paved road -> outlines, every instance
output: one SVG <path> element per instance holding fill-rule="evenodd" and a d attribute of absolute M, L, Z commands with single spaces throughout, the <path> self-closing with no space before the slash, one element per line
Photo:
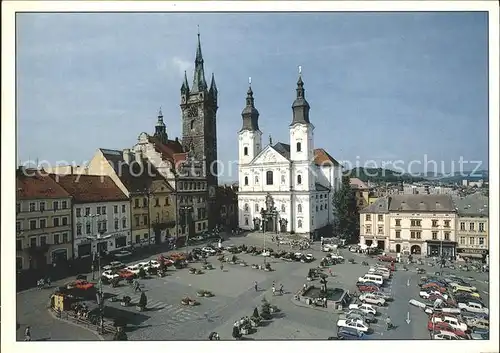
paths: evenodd
<path fill-rule="evenodd" d="M 324 339 L 335 334 L 337 315 L 293 305 L 290 294 L 303 286 L 308 268 L 316 267 L 322 254 L 317 243 L 311 250 L 303 251 L 312 254 L 318 259 L 312 264 L 292 263 L 271 259 L 274 272 L 266 272 L 236 265 L 226 265 L 224 271 L 219 270 L 214 256 L 208 260 L 218 268 L 201 275 L 190 274 L 187 270 L 170 270 L 167 277 L 141 281 L 148 299 L 148 311 L 138 314 L 133 307 L 124 308 L 107 300 L 106 305 L 117 310 L 125 310 L 133 314 L 135 327 L 127 333 L 130 340 L 205 340 L 210 332 L 217 331 L 223 339 L 231 339 L 232 323 L 244 316 L 250 316 L 256 306 L 259 310 L 263 296 L 283 311 L 266 327 L 259 328 L 257 333 L 250 335 L 251 339 Z M 380 323 L 374 325 L 373 339 L 429 339 L 426 328 L 427 317 L 422 311 L 408 305 L 409 299 L 418 297 L 418 275 L 414 272 L 397 271 L 387 289 L 396 298 L 388 307 L 381 309 Z M 33 339 L 97 339 L 91 332 L 54 320 L 46 311 L 48 292 L 32 290 L 18 294 L 18 316 L 21 327 L 18 332 L 18 339 L 22 337 L 25 325 L 30 324 L 33 328 Z M 346 258 L 353 257 L 357 259 L 358 264 L 340 264 L 333 267 L 336 277 L 329 279 L 329 286 L 337 286 L 354 291 L 356 279 L 367 271 L 359 263 L 366 258 L 344 251 Z M 216 297 L 199 299 L 201 305 L 193 307 L 181 306 L 180 299 L 185 295 L 195 298 L 198 289 L 212 290 Z M 225 244 L 263 245 L 262 234 L 253 234 L 243 237 L 238 237 L 228 240 Z M 130 286 L 123 285 L 117 288 L 105 287 L 105 292 L 119 296 L 130 295 L 133 302 L 138 301 L 139 293 L 134 293 Z M 283 283 L 287 295 L 273 297 L 270 291 L 273 281 L 278 285 Z M 235 255 L 250 264 L 263 262 L 263 256 Z M 387 332 L 384 328 L 383 321 L 389 315 L 398 329 Z M 487 292 L 487 284 L 477 281 L 477 288 Z M 261 289 L 257 293 L 253 287 L 254 280 L 258 282 Z M 276 244 L 270 244 L 270 236 L 265 245 L 276 248 Z M 409 325 L 405 321 L 409 311 L 411 320 Z M 157 253 L 147 258 L 157 258 Z"/>

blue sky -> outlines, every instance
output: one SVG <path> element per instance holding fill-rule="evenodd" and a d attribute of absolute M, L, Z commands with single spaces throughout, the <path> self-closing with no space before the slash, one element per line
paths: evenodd
<path fill-rule="evenodd" d="M 367 160 L 386 161 L 437 160 L 448 171 L 461 157 L 465 160 L 481 160 L 487 169 L 488 145 L 488 41 L 486 13 L 421 13 L 196 14 L 23 14 L 17 16 L 18 160 L 74 161 L 78 165 L 90 159 L 97 148 L 130 148 L 141 131 L 153 133 L 158 109 L 162 108 L 170 137 L 180 136 L 180 88 L 185 69 L 191 83 L 195 57 L 197 24 L 200 28 L 207 80 L 214 71 L 219 91 L 218 132 L 219 160 L 237 160 L 237 137 L 250 76 L 260 118 L 259 122 L 265 141 L 271 133 L 273 140 L 287 142 L 297 78 L 297 67 L 301 64 L 307 97 L 311 107 L 311 121 L 315 126 L 315 145 L 325 149 L 338 160 L 363 163 Z M 234 169 L 221 179 L 237 179 Z M 424 168 L 413 164 L 413 172 Z"/>

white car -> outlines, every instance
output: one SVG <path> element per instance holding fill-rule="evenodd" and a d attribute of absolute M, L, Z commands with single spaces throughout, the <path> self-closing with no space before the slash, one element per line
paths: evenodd
<path fill-rule="evenodd" d="M 357 309 L 362 311 L 366 313 L 370 313 L 374 315 L 377 315 L 377 311 L 372 305 L 368 304 L 350 304 L 348 308 L 351 310 L 353 309 Z"/>
<path fill-rule="evenodd" d="M 313 261 L 314 260 L 314 256 L 311 254 L 306 254 L 305 256 L 306 260 L 311 261 Z"/>
<path fill-rule="evenodd" d="M 446 300 L 448 297 L 448 295 L 446 294 L 442 294 L 441 292 L 437 291 L 420 291 L 419 294 L 420 297 L 424 299 L 429 299 L 431 295 L 436 295 Z"/>
<path fill-rule="evenodd" d="M 102 273 L 102 276 L 108 279 L 109 280 L 111 280 L 115 278 L 119 278 L 120 276 L 116 273 L 113 272 L 113 270 L 107 270 Z"/>
<path fill-rule="evenodd" d="M 385 279 L 390 279 L 391 275 L 389 271 L 386 271 L 380 268 L 370 268 L 367 273 L 374 274 L 382 276 Z"/>
<path fill-rule="evenodd" d="M 435 333 L 432 335 L 432 339 L 441 340 L 458 340 L 460 339 L 458 336 L 451 332 L 445 331 L 439 331 Z"/>
<path fill-rule="evenodd" d="M 147 271 L 151 268 L 157 269 L 160 268 L 160 264 L 158 261 L 154 260 L 149 260 L 151 261 L 143 262 L 139 263 L 138 265 L 139 265 L 145 269 Z"/>
<path fill-rule="evenodd" d="M 142 264 L 139 263 L 139 264 L 132 265 L 126 268 L 126 270 L 127 270 L 137 275 L 142 267 L 143 267 Z"/>
<path fill-rule="evenodd" d="M 340 261 L 344 260 L 344 257 L 341 255 L 337 254 L 334 254 L 330 255 L 330 258 L 337 260 L 342 260 Z"/>
<path fill-rule="evenodd" d="M 132 255 L 132 252 L 124 250 L 120 250 L 122 251 L 119 251 L 113 254 L 115 256 L 113 257 L 119 258 L 126 257 Z"/>
<path fill-rule="evenodd" d="M 208 254 L 209 255 L 214 255 L 216 252 L 213 248 L 209 247 L 204 247 L 203 246 L 202 251 Z"/>
<path fill-rule="evenodd" d="M 452 327 L 459 330 L 464 331 L 464 332 L 468 330 L 468 326 L 463 322 L 461 322 L 456 318 L 452 316 L 448 316 L 444 315 L 442 316 L 435 316 L 431 318 L 431 322 L 435 323 L 436 322 L 443 322 L 447 323 Z"/>
<path fill-rule="evenodd" d="M 330 244 L 326 244 L 324 245 L 323 246 L 322 251 L 325 252 L 329 252 L 334 250 L 337 249 L 337 245 Z"/>
<path fill-rule="evenodd" d="M 487 314 L 489 313 L 489 309 L 476 302 L 470 302 L 462 303 L 464 302 L 459 302 L 457 307 L 463 310 L 475 313 L 482 313 Z"/>
<path fill-rule="evenodd" d="M 337 326 L 338 328 L 343 327 L 356 329 L 356 330 L 361 332 L 366 333 L 370 331 L 368 324 L 367 324 L 361 320 L 351 319 L 339 319 L 337 322 Z"/>
<path fill-rule="evenodd" d="M 386 301 L 385 300 L 385 299 L 379 296 L 373 295 L 370 293 L 364 293 L 359 296 L 359 300 L 364 303 L 373 304 L 380 306 L 385 306 Z"/>
<path fill-rule="evenodd" d="M 269 257 L 270 256 L 270 252 L 268 251 L 264 251 L 260 254 L 265 257 Z"/>

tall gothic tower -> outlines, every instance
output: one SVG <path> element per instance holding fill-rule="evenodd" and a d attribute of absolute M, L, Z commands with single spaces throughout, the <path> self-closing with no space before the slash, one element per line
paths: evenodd
<path fill-rule="evenodd" d="M 182 136 L 182 143 L 185 149 L 189 151 L 189 155 L 197 161 L 203 163 L 203 175 L 207 180 L 209 204 L 215 200 L 215 194 L 218 183 L 217 154 L 217 134 L 216 127 L 217 101 L 218 93 L 213 73 L 212 73 L 210 86 L 207 85 L 204 69 L 204 62 L 201 47 L 200 35 L 198 32 L 198 40 L 196 52 L 194 72 L 192 86 L 190 87 L 188 81 L 186 72 L 181 88 Z M 211 215 L 212 210 L 216 212 L 215 207 L 209 206 L 209 225 L 211 219 L 215 219 L 216 215 Z"/>

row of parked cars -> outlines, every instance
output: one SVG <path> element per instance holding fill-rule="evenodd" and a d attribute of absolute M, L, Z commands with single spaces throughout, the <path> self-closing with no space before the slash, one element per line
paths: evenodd
<path fill-rule="evenodd" d="M 419 282 L 420 289 L 419 292 L 420 300 L 410 300 L 410 304 L 422 308 L 429 316 L 427 327 L 430 333 L 432 339 L 445 340 L 474 339 L 489 339 L 489 310 L 483 301 L 477 289 L 474 285 L 462 278 L 455 275 L 441 276 L 423 276 Z"/>
<path fill-rule="evenodd" d="M 374 332 L 370 324 L 378 322 L 377 318 L 380 314 L 378 308 L 387 306 L 389 302 L 393 300 L 390 294 L 383 290 L 384 284 L 392 278 L 392 269 L 381 265 L 376 265 L 368 269 L 366 274 L 358 278 L 357 286 L 360 293 L 356 302 L 349 305 L 345 315 L 342 315 L 337 322 L 338 331 L 337 336 L 338 339 L 349 340 L 368 339 L 367 335 Z"/>

